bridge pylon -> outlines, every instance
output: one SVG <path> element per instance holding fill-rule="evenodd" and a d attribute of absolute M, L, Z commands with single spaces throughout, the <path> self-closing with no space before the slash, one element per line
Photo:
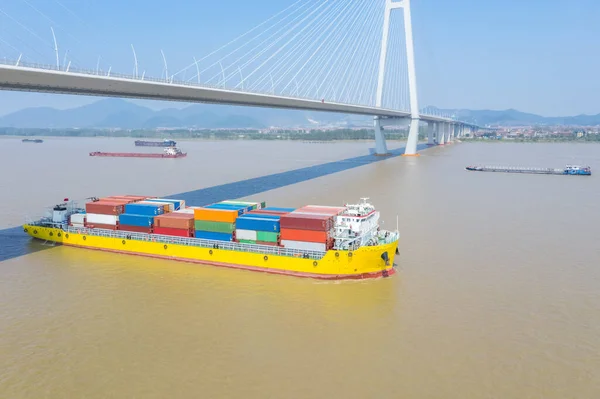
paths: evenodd
<path fill-rule="evenodd" d="M 420 117 L 417 96 L 416 71 L 414 57 L 414 49 L 412 31 L 412 23 L 410 7 L 410 0 L 404 0 L 398 1 L 386 0 L 380 58 L 378 80 L 376 103 L 376 107 L 382 107 L 385 76 L 385 69 L 387 57 L 391 14 L 395 9 L 403 9 L 405 37 L 408 68 L 408 77 L 411 118 L 409 133 L 404 155 L 410 156 L 414 156 L 418 155 L 416 151 L 418 139 Z"/>

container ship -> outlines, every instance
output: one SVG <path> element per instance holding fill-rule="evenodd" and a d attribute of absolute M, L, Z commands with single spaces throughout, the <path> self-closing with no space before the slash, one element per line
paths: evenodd
<path fill-rule="evenodd" d="M 41 139 L 22 139 L 22 142 L 27 143 L 43 143 L 43 140 Z"/>
<path fill-rule="evenodd" d="M 150 141 L 136 140 L 135 142 L 135 146 L 141 146 L 162 147 L 175 147 L 177 143 L 176 142 L 172 140 L 164 139 L 162 142 L 158 141 Z"/>
<path fill-rule="evenodd" d="M 165 148 L 163 153 L 134 153 L 112 152 L 92 152 L 89 154 L 90 156 L 105 157 L 124 157 L 147 158 L 179 158 L 186 157 L 188 153 L 184 153 L 179 149 L 172 147 L 168 147 L 170 148 Z"/>
<path fill-rule="evenodd" d="M 382 230 L 379 223 L 380 213 L 364 197 L 359 203 L 340 206 L 325 206 L 309 205 L 298 208 L 267 207 L 265 203 L 228 200 L 205 206 L 191 206 L 183 200 L 142 196 L 123 195 L 88 199 L 85 204 L 66 199 L 48 211 L 45 217 L 23 226 L 25 232 L 36 239 L 70 246 L 128 254 L 183 261 L 256 271 L 322 279 L 357 279 L 385 277 L 395 274 L 394 260 L 398 252 L 399 232 Z"/>

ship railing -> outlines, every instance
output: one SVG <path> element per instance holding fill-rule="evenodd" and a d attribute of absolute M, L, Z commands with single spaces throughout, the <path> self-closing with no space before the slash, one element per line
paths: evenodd
<path fill-rule="evenodd" d="M 170 236 L 121 231 L 102 229 L 77 228 L 70 226 L 62 226 L 61 228 L 66 232 L 73 234 L 84 234 L 110 238 L 127 239 L 168 244 L 181 245 L 215 249 L 231 250 L 241 252 L 255 253 L 285 256 L 297 258 L 304 258 L 316 260 L 321 260 L 327 252 L 306 250 L 296 250 L 285 248 L 265 245 L 251 244 L 244 244 L 232 242 Z"/>

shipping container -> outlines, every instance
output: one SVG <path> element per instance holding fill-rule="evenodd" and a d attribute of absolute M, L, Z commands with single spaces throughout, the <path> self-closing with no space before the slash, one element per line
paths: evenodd
<path fill-rule="evenodd" d="M 180 229 L 176 228 L 158 227 L 154 227 L 153 232 L 154 230 L 154 234 L 171 236 L 184 237 L 194 237 L 194 230 L 192 229 Z"/>
<path fill-rule="evenodd" d="M 284 248 L 297 250 L 304 251 L 317 251 L 324 252 L 328 250 L 327 244 L 323 243 L 315 243 L 311 242 L 299 241 L 281 240 L 281 244 Z"/>
<path fill-rule="evenodd" d="M 125 205 L 125 204 L 133 202 L 132 200 L 125 199 L 121 198 L 107 197 L 103 197 L 99 199 L 98 202 L 112 202 L 121 204 Z"/>
<path fill-rule="evenodd" d="M 265 242 L 250 240 L 240 240 L 237 242 L 245 244 L 257 245 L 276 246 L 277 246 L 277 243 L 269 242 Z"/>
<path fill-rule="evenodd" d="M 156 198 L 157 197 L 147 196 L 129 195 L 124 195 L 120 197 L 122 197 L 136 199 L 134 200 L 139 201 L 143 200 Z"/>
<path fill-rule="evenodd" d="M 256 215 L 254 214 L 261 215 L 273 215 L 278 216 L 287 215 L 288 213 L 289 212 L 270 211 L 269 209 L 269 211 L 262 209 L 258 209 L 246 213 L 246 215 Z"/>
<path fill-rule="evenodd" d="M 224 233 L 231 234 L 235 229 L 235 223 L 218 222 L 201 220 L 195 220 L 194 225 L 195 230 L 207 231 L 209 232 Z"/>
<path fill-rule="evenodd" d="M 113 224 L 109 224 L 89 223 L 88 222 L 84 223 L 85 228 L 100 229 L 113 230 L 117 230 L 118 226 L 118 225 Z"/>
<path fill-rule="evenodd" d="M 138 204 L 153 204 L 162 205 L 164 210 L 164 213 L 169 213 L 174 211 L 175 207 L 173 203 L 172 202 L 168 202 L 151 200 L 146 200 L 138 202 Z"/>
<path fill-rule="evenodd" d="M 232 234 L 201 231 L 196 230 L 198 231 L 195 231 L 195 237 L 199 239 L 213 240 L 222 241 L 231 241 L 233 236 Z"/>
<path fill-rule="evenodd" d="M 82 213 L 78 213 L 80 214 L 72 214 L 70 217 L 70 223 L 75 224 L 75 223 L 82 224 L 86 221 L 85 220 L 86 214 Z"/>
<path fill-rule="evenodd" d="M 279 220 L 281 216 L 282 215 L 276 215 L 265 213 L 260 213 L 256 211 L 251 211 L 239 217 L 247 217 L 258 218 L 275 220 Z"/>
<path fill-rule="evenodd" d="M 254 230 L 235 229 L 236 240 L 249 240 L 256 241 L 257 239 L 257 232 Z"/>
<path fill-rule="evenodd" d="M 328 231 L 333 228 L 333 216 L 329 215 L 305 214 L 298 214 L 294 212 L 280 217 L 280 224 L 281 228 L 290 229 L 307 230 Z"/>
<path fill-rule="evenodd" d="M 246 230 L 268 231 L 273 232 L 279 232 L 280 228 L 279 220 L 268 219 L 252 217 L 245 216 L 243 217 L 238 217 L 236 221 L 236 228 Z"/>
<path fill-rule="evenodd" d="M 212 209 L 231 210 L 235 210 L 239 213 L 237 214 L 240 215 L 252 209 L 248 206 L 237 205 L 223 204 L 212 204 L 207 206 L 204 208 Z"/>
<path fill-rule="evenodd" d="M 296 229 L 281 229 L 281 240 L 292 241 L 301 241 L 321 243 L 326 243 L 330 239 L 330 235 L 329 231 L 300 230 Z"/>
<path fill-rule="evenodd" d="M 271 232 L 257 231 L 257 241 L 266 242 L 277 243 L 280 237 L 279 233 L 273 232 Z"/>
<path fill-rule="evenodd" d="M 132 226 L 145 227 L 152 227 L 154 223 L 154 216 L 143 215 L 133 214 L 122 214 L 119 219 L 121 224 Z"/>
<path fill-rule="evenodd" d="M 295 211 L 297 209 L 293 208 L 289 208 L 275 207 L 266 207 L 261 210 L 266 211 L 268 211 L 286 213 L 290 213 Z"/>
<path fill-rule="evenodd" d="M 326 214 L 330 214 L 336 216 L 346 211 L 347 207 L 324 206 L 312 205 L 307 205 L 296 210 L 296 212 L 311 213 Z"/>
<path fill-rule="evenodd" d="M 226 200 L 227 201 L 222 201 L 216 204 L 232 205 L 236 205 L 238 206 L 249 207 L 251 211 L 252 210 L 259 209 L 260 205 L 259 203 L 253 202 L 238 201 Z"/>
<path fill-rule="evenodd" d="M 116 225 L 119 221 L 119 216 L 115 215 L 114 215 L 88 213 L 86 215 L 86 219 L 87 223 L 93 224 L 97 224 Z"/>
<path fill-rule="evenodd" d="M 94 202 L 90 202 L 86 203 L 85 207 L 86 209 L 86 213 L 99 214 L 114 215 L 118 215 L 124 212 L 124 204 L 120 202 L 104 201 L 96 201 Z"/>
<path fill-rule="evenodd" d="M 137 233 L 152 234 L 153 232 L 153 228 L 151 227 L 142 226 L 126 225 L 119 225 L 119 230 L 122 231 L 133 232 Z"/>
<path fill-rule="evenodd" d="M 194 215 L 194 210 L 197 208 L 193 207 L 186 207 L 186 208 L 175 211 L 172 213 L 179 214 L 189 214 Z"/>
<path fill-rule="evenodd" d="M 218 222 L 233 223 L 235 222 L 238 215 L 238 211 L 234 210 L 214 209 L 203 208 L 199 208 L 194 210 L 194 216 L 195 220 L 201 220 Z"/>
<path fill-rule="evenodd" d="M 185 208 L 185 202 L 184 200 L 166 199 L 161 198 L 157 198 L 155 199 L 148 199 L 145 201 L 154 202 L 168 202 L 173 204 L 173 210 L 171 211 L 175 211 L 180 210 Z"/>
<path fill-rule="evenodd" d="M 125 213 L 129 214 L 140 215 L 153 216 L 160 215 L 164 213 L 164 206 L 155 204 L 149 204 L 134 203 L 125 205 Z"/>
<path fill-rule="evenodd" d="M 110 197 L 105 197 L 106 200 L 115 201 L 122 201 L 127 203 L 131 203 L 136 202 L 141 200 L 133 198 L 121 196 L 108 196 Z"/>
<path fill-rule="evenodd" d="M 73 227 L 77 228 L 81 228 L 85 227 L 85 222 L 83 223 L 71 223 L 70 226 Z"/>
<path fill-rule="evenodd" d="M 194 229 L 194 214 L 176 213 L 168 213 L 168 214 L 156 216 L 154 219 L 154 225 L 157 227 L 171 228 L 180 229 Z"/>

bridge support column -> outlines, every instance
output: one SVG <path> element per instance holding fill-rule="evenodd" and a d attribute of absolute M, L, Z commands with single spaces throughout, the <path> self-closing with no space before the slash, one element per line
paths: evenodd
<path fill-rule="evenodd" d="M 419 125 L 420 119 L 416 118 L 412 118 L 410 124 L 409 133 L 408 137 L 407 142 L 403 156 L 420 156 L 417 152 L 417 148 L 419 129 Z"/>
<path fill-rule="evenodd" d="M 434 122 L 428 122 L 428 128 L 427 126 L 428 132 L 428 140 L 427 144 L 430 145 L 434 145 L 434 132 L 436 125 L 436 123 Z"/>
<path fill-rule="evenodd" d="M 374 119 L 375 139 L 375 155 L 385 155 L 389 154 L 384 134 L 381 127 L 381 118 L 376 116 Z"/>
<path fill-rule="evenodd" d="M 445 144 L 445 140 L 447 128 L 447 123 L 440 123 L 440 128 L 438 132 L 439 137 L 438 142 L 439 145 L 443 145 Z"/>

